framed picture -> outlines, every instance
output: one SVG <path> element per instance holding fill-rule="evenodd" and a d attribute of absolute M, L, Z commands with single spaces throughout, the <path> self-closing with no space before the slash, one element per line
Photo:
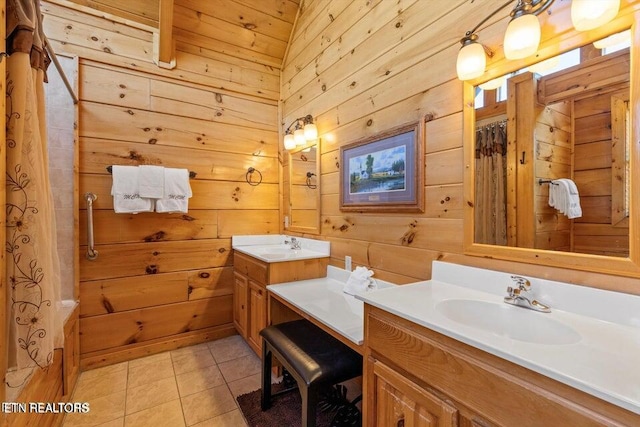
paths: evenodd
<path fill-rule="evenodd" d="M 376 212 L 424 212 L 424 136 L 423 121 L 393 128 L 381 134 L 354 142 L 340 148 L 340 210 L 345 211 Z"/>

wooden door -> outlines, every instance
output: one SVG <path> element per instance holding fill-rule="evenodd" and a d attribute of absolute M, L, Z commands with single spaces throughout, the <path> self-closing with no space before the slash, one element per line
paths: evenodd
<path fill-rule="evenodd" d="M 267 292 L 264 286 L 254 281 L 249 281 L 249 317 L 248 334 L 247 339 L 250 345 L 258 355 L 261 355 L 262 347 L 262 340 L 259 334 L 262 329 L 266 327 L 267 323 Z"/>
<path fill-rule="evenodd" d="M 247 335 L 248 312 L 248 279 L 244 276 L 234 272 L 233 308 L 233 313 L 234 325 L 239 334 L 246 339 Z"/>
<path fill-rule="evenodd" d="M 438 397 L 418 386 L 397 372 L 376 360 L 373 367 L 373 377 L 374 403 L 369 410 L 373 412 L 374 426 L 413 427 L 441 427 L 458 425 L 458 411 L 453 407 Z"/>

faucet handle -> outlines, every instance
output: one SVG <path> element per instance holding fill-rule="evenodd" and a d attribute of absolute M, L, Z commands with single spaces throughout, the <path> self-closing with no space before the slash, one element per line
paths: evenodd
<path fill-rule="evenodd" d="M 528 279 L 521 276 L 512 275 L 511 278 L 518 286 L 519 291 L 520 290 L 529 291 L 531 287 L 531 283 Z"/>

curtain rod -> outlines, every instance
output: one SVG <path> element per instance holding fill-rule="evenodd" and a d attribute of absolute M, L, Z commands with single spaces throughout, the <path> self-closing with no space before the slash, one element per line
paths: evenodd
<path fill-rule="evenodd" d="M 78 104 L 79 101 L 60 63 L 59 62 L 57 57 L 47 37 L 45 35 L 45 48 L 48 52 L 55 66 L 67 89 L 69 93 L 73 100 L 74 104 Z"/>

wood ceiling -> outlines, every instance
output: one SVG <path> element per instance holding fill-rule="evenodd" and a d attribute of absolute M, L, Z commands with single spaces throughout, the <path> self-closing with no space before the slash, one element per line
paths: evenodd
<path fill-rule="evenodd" d="M 162 37 L 163 22 L 167 17 L 160 17 L 159 11 L 162 5 L 165 11 L 173 2 L 172 25 L 172 37 L 178 50 L 206 55 L 207 51 L 225 54 L 276 68 L 281 67 L 299 6 L 300 0 L 106 0 L 71 0 L 72 2 L 156 28 L 160 28 Z"/>

